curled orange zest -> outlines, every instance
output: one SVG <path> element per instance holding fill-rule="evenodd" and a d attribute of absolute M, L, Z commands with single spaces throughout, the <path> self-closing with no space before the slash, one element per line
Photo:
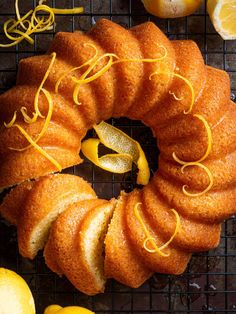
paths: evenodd
<path fill-rule="evenodd" d="M 171 210 L 174 214 L 176 218 L 176 227 L 174 232 L 170 239 L 164 244 L 160 247 L 157 246 L 155 242 L 155 240 L 151 235 L 148 230 L 138 210 L 138 207 L 143 204 L 141 203 L 136 203 L 134 208 L 134 212 L 135 216 L 139 222 L 145 234 L 146 238 L 143 245 L 144 249 L 150 253 L 157 253 L 162 256 L 165 257 L 167 257 L 171 254 L 162 252 L 165 248 L 169 246 L 169 245 L 174 239 L 179 231 L 180 227 L 180 218 L 178 213 L 175 209 L 171 209 Z M 148 248 L 148 242 L 150 242 L 153 248 L 153 249 Z"/>

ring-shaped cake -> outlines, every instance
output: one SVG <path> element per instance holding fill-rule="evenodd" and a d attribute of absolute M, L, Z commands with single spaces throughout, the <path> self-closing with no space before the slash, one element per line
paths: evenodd
<path fill-rule="evenodd" d="M 149 22 L 134 27 L 128 30 L 108 20 L 101 19 L 89 32 L 57 33 L 47 54 L 21 60 L 18 73 L 16 86 L 0 96 L 0 117 L 1 121 L 0 152 L 1 159 L 0 172 L 0 187 L 5 188 L 32 179 L 36 179 L 57 171 L 81 163 L 79 155 L 82 140 L 86 133 L 93 125 L 110 118 L 126 117 L 130 119 L 140 120 L 151 129 L 157 140 L 160 152 L 158 170 L 146 186 L 127 194 L 122 193 L 117 202 L 105 240 L 105 275 L 135 288 L 143 283 L 153 272 L 179 274 L 184 271 L 192 252 L 208 250 L 217 246 L 220 238 L 221 223 L 235 212 L 236 182 L 236 107 L 230 99 L 230 81 L 226 72 L 205 65 L 200 51 L 194 42 L 187 40 L 169 41 L 156 25 Z M 45 250 L 46 261 L 53 270 L 60 272 L 53 258 L 53 238 L 58 236 L 52 232 Z M 94 78 L 86 81 L 86 68 L 92 64 L 90 76 Z M 154 242 L 157 248 L 164 248 L 158 252 L 152 249 Z M 53 109 L 49 113 L 50 100 L 53 104 Z M 35 96 L 38 92 L 37 105 L 35 108 Z M 177 220 L 180 226 L 175 233 Z M 93 62 L 95 57 L 102 62 Z M 44 125 L 48 117 L 46 129 Z M 15 119 L 11 120 L 15 112 Z"/>

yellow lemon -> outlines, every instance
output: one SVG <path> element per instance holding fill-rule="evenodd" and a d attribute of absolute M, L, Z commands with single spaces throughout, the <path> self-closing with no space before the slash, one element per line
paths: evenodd
<path fill-rule="evenodd" d="M 95 313 L 87 309 L 81 307 L 75 306 L 70 306 L 63 308 L 61 306 L 57 305 L 50 305 L 50 306 L 46 308 L 44 314 L 95 314 Z"/>
<path fill-rule="evenodd" d="M 33 297 L 29 288 L 27 284 L 24 279 L 14 272 L 8 269 L 0 268 L 0 313 L 9 314 L 35 314 L 35 306 Z"/>
<path fill-rule="evenodd" d="M 202 1 L 203 0 L 142 0 L 143 3 L 146 10 L 150 13 L 161 18 L 174 18 L 187 16 L 191 14 L 196 11 L 197 8 L 201 5 Z"/>
<path fill-rule="evenodd" d="M 223 39 L 227 40 L 231 40 L 236 39 L 236 0 L 208 0 L 207 7 L 209 15 L 214 26 L 216 30 L 221 36 Z"/>

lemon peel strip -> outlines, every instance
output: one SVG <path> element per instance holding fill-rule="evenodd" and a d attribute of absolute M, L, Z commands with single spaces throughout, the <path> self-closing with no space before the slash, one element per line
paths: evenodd
<path fill-rule="evenodd" d="M 80 105 L 82 105 L 81 104 L 78 99 L 79 91 L 81 85 L 86 84 L 92 82 L 100 77 L 105 73 L 114 65 L 119 63 L 130 62 L 139 62 L 154 63 L 162 60 L 166 58 L 168 53 L 166 48 L 163 46 L 159 46 L 164 49 L 164 53 L 161 57 L 152 59 L 150 58 L 144 59 L 146 58 L 139 58 L 141 59 L 136 58 L 132 59 L 133 58 L 119 58 L 116 54 L 112 53 L 106 53 L 99 57 L 96 56 L 95 58 L 91 60 L 91 59 L 86 63 L 81 66 L 74 68 L 65 73 L 56 83 L 55 87 L 55 91 L 58 92 L 58 88 L 62 80 L 63 79 L 72 72 L 77 70 L 88 64 L 89 61 L 90 63 L 89 68 L 81 75 L 79 79 L 72 76 L 72 80 L 76 83 L 73 94 L 73 99 L 75 103 L 75 104 Z M 106 59 L 104 58 L 109 58 L 107 62 L 101 69 L 91 76 L 88 76 L 99 62 L 103 59 Z M 115 61 L 113 60 L 116 59 Z"/>
<path fill-rule="evenodd" d="M 15 124 L 11 127 L 16 127 L 32 146 L 40 153 L 45 157 L 53 164 L 54 164 L 56 168 L 60 171 L 62 170 L 62 168 L 60 164 L 51 156 L 43 149 L 36 143 L 35 142 L 23 128 L 18 124 Z M 14 148 L 13 148 L 9 147 L 10 150 L 19 150 Z"/>
<path fill-rule="evenodd" d="M 42 118 L 44 117 L 40 112 L 40 111 L 38 107 L 38 103 L 40 91 L 41 91 L 44 84 L 48 77 L 55 62 L 56 57 L 56 53 L 54 52 L 51 54 L 52 58 L 50 62 L 49 66 L 47 70 L 39 87 L 37 91 L 35 96 L 34 103 L 35 113 Z"/>
<path fill-rule="evenodd" d="M 11 128 L 15 122 L 17 117 L 17 111 L 15 111 L 13 117 L 9 123 L 4 122 L 4 126 L 7 128 Z"/>
<path fill-rule="evenodd" d="M 162 256 L 164 257 L 168 257 L 170 255 L 168 252 L 168 254 L 161 251 L 159 247 L 156 244 L 153 237 L 152 237 L 147 229 L 147 228 L 139 212 L 138 207 L 142 205 L 142 203 L 136 203 L 134 209 L 134 214 L 137 219 L 139 222 L 143 230 L 146 237 L 143 244 L 144 249 L 148 251 L 150 253 L 157 253 Z M 150 241 L 154 248 L 153 250 L 148 249 L 147 246 L 147 242 Z"/>
<path fill-rule="evenodd" d="M 19 7 L 18 0 L 15 0 L 15 11 L 18 22 L 19 21 L 21 22 L 19 23 L 24 30 L 28 30 L 27 29 L 24 25 L 21 20 L 20 12 L 19 11 Z"/>
<path fill-rule="evenodd" d="M 116 64 L 126 62 L 137 62 L 152 63 L 156 62 L 161 61 L 167 57 L 168 53 L 166 47 L 162 45 L 159 45 L 157 46 L 163 48 L 164 52 L 164 53 L 161 57 L 155 58 L 151 59 L 153 58 L 139 58 L 141 59 L 136 58 L 132 59 L 133 58 L 118 58 L 118 60 L 114 61 L 113 64 Z"/>
<path fill-rule="evenodd" d="M 52 59 L 47 70 L 43 79 L 37 91 L 35 96 L 34 103 L 35 112 L 33 112 L 33 118 L 30 118 L 27 113 L 27 108 L 22 106 L 20 110 L 26 123 L 31 124 L 37 121 L 39 115 L 44 118 L 41 114 L 38 107 L 38 99 L 40 91 L 43 92 L 48 102 L 48 111 L 46 119 L 45 117 L 45 122 L 41 131 L 34 141 L 30 136 L 19 124 L 15 123 L 17 118 L 17 111 L 15 111 L 12 120 L 8 123 L 4 123 L 5 127 L 8 128 L 16 127 L 31 145 L 21 148 L 17 148 L 9 147 L 10 150 L 19 151 L 24 151 L 32 146 L 52 163 L 53 163 L 60 172 L 62 169 L 61 165 L 51 156 L 36 143 L 42 138 L 45 133 L 50 123 L 53 112 L 53 103 L 51 95 L 47 90 L 43 88 L 43 86 L 49 74 L 54 63 L 56 57 L 56 53 L 52 53 Z"/>
<path fill-rule="evenodd" d="M 27 113 L 27 108 L 23 107 L 21 108 L 21 112 L 24 118 L 24 121 L 29 124 L 36 122 L 38 116 L 42 118 L 44 118 L 39 109 L 39 104 L 38 106 L 40 92 L 43 90 L 43 86 L 48 77 L 53 66 L 56 58 L 56 53 L 54 52 L 51 54 L 52 58 L 49 65 L 47 70 L 36 92 L 34 100 L 34 108 L 35 112 L 32 113 L 33 117 L 30 117 Z M 47 96 L 48 95 L 47 91 L 46 94 L 44 91 L 45 97 L 47 92 Z M 45 89 L 44 90 L 45 92 Z"/>
<path fill-rule="evenodd" d="M 43 31 L 52 29 L 53 25 L 55 21 L 55 14 L 79 14 L 84 11 L 83 7 L 74 8 L 70 9 L 64 9 L 52 8 L 46 5 L 41 1 L 39 3 L 34 9 L 29 11 L 22 18 L 19 10 L 19 1 L 15 0 L 15 6 L 16 20 L 14 19 L 7 20 L 4 24 L 4 32 L 7 38 L 11 40 L 12 42 L 8 44 L 0 44 L 0 47 L 6 48 L 14 46 L 18 44 L 25 39 L 31 44 L 35 43 L 33 39 L 28 37 L 34 33 L 43 32 Z M 43 17 L 41 18 L 37 17 L 37 12 L 41 11 L 49 15 L 47 18 Z M 19 35 L 18 37 L 14 37 L 9 35 L 9 33 L 14 33 Z M 22 30 L 19 30 L 18 27 L 21 27 Z M 28 27 L 24 24 L 28 23 Z M 9 28 L 9 24 L 13 24 L 10 26 Z"/>
<path fill-rule="evenodd" d="M 48 113 L 46 119 L 45 117 L 45 122 L 43 127 L 40 133 L 34 141 L 36 143 L 41 139 L 47 130 L 50 123 L 53 111 L 53 102 L 50 94 L 47 90 L 43 89 L 42 90 L 46 97 L 49 105 Z M 23 148 L 17 149 L 16 148 L 13 150 L 22 151 L 23 151 L 31 147 L 29 145 Z"/>
<path fill-rule="evenodd" d="M 179 101 L 183 100 L 183 97 L 177 97 L 175 93 L 171 91 L 169 91 L 169 94 L 173 96 L 176 101 Z"/>
<path fill-rule="evenodd" d="M 175 209 L 171 209 L 171 210 L 174 214 L 176 219 L 176 225 L 175 230 L 173 234 L 169 240 L 164 244 L 160 247 L 157 246 L 155 242 L 155 240 L 150 234 L 138 210 L 138 207 L 143 204 L 141 203 L 136 203 L 134 208 L 134 212 L 135 216 L 139 222 L 146 236 L 146 238 L 144 241 L 143 245 L 144 249 L 150 253 L 157 253 L 164 257 L 167 257 L 171 254 L 169 253 L 165 253 L 161 251 L 163 250 L 170 245 L 170 244 L 174 239 L 179 231 L 180 227 L 180 218 L 178 213 Z M 148 248 L 148 243 L 149 241 L 154 248 L 155 249 L 152 249 Z"/>
<path fill-rule="evenodd" d="M 190 166 L 196 166 L 202 168 L 207 174 L 209 178 L 209 184 L 204 191 L 196 193 L 190 193 L 185 189 L 189 187 L 186 185 L 185 184 L 182 188 L 183 193 L 187 196 L 193 197 L 197 197 L 202 195 L 208 192 L 212 187 L 214 183 L 213 176 L 211 172 L 208 167 L 200 163 L 196 162 L 189 162 L 189 163 L 182 166 L 181 168 L 181 172 L 184 173 L 185 168 L 189 167 Z"/>
<path fill-rule="evenodd" d="M 165 75 L 173 75 L 173 76 L 178 78 L 184 81 L 189 88 L 191 93 L 191 101 L 188 111 L 184 110 L 184 114 L 190 114 L 192 112 L 195 100 L 195 92 L 192 84 L 188 79 L 181 75 L 174 72 L 162 71 L 157 71 L 159 72 L 155 72 L 150 75 L 149 77 L 150 81 L 154 75 L 164 74 Z"/>
<path fill-rule="evenodd" d="M 58 93 L 59 87 L 63 79 L 69 75 L 69 74 L 86 66 L 89 65 L 95 61 L 98 55 L 98 50 L 95 45 L 94 45 L 90 43 L 85 43 L 84 46 L 92 47 L 95 51 L 94 56 L 93 56 L 88 60 L 81 65 L 77 67 L 71 69 L 65 72 L 57 81 L 55 87 L 55 92 Z"/>
<path fill-rule="evenodd" d="M 105 170 L 115 173 L 124 173 L 130 171 L 132 168 L 132 158 L 130 155 L 126 154 L 108 154 L 98 158 L 98 147 L 100 143 L 99 139 L 90 138 L 90 139 L 83 141 L 81 145 L 81 149 L 84 155 L 92 162 L 97 166 Z"/>
<path fill-rule="evenodd" d="M 193 162 L 197 163 L 200 163 L 204 161 L 209 155 L 212 149 L 212 141 L 213 143 L 212 136 L 212 132 L 210 127 L 207 121 L 202 115 L 198 114 L 194 114 L 193 117 L 195 117 L 199 119 L 203 124 L 206 130 L 207 136 L 207 142 L 208 140 L 207 148 L 205 154 L 198 160 Z M 172 156 L 175 161 L 182 165 L 185 165 L 190 163 L 191 162 L 184 161 L 180 159 L 176 156 L 175 152 L 173 152 Z"/>
<path fill-rule="evenodd" d="M 80 105 L 80 103 L 78 99 L 80 86 L 83 84 L 86 84 L 91 82 L 95 80 L 99 77 L 101 76 L 110 69 L 113 63 L 113 57 L 117 57 L 116 55 L 111 53 L 108 53 L 103 55 L 93 62 L 89 67 L 81 76 L 79 79 L 73 78 L 72 78 L 76 85 L 74 89 L 73 95 L 73 99 L 75 103 L 75 104 Z M 87 78 L 87 76 L 102 59 L 107 58 L 105 57 L 109 57 L 109 59 L 106 65 L 101 69 L 93 75 Z"/>
<path fill-rule="evenodd" d="M 133 161 L 137 165 L 138 169 L 137 182 L 139 184 L 146 185 L 149 181 L 150 176 L 150 172 L 147 160 L 145 155 L 139 143 L 120 130 L 109 124 L 103 121 L 98 124 L 93 126 L 98 136 L 101 143 L 107 147 L 115 151 L 120 154 L 126 154 L 130 155 Z"/>

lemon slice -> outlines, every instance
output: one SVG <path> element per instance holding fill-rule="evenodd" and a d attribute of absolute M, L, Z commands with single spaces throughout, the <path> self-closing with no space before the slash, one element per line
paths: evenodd
<path fill-rule="evenodd" d="M 0 268 L 0 313 L 9 314 L 35 314 L 35 306 L 33 297 L 29 288 L 27 284 L 24 279 L 14 272 L 8 269 Z"/>
<path fill-rule="evenodd" d="M 236 0 L 208 0 L 207 7 L 208 12 L 212 22 L 216 30 L 224 40 L 232 40 L 236 39 Z"/>
<path fill-rule="evenodd" d="M 81 307 L 75 306 L 70 306 L 63 308 L 61 306 L 57 305 L 52 305 L 48 307 L 45 310 L 44 314 L 93 314 L 95 313 L 87 309 Z"/>
<path fill-rule="evenodd" d="M 143 3 L 146 10 L 150 13 L 161 18 L 174 18 L 187 16 L 191 14 L 196 11 L 201 4 L 203 0 L 142 0 Z"/>

